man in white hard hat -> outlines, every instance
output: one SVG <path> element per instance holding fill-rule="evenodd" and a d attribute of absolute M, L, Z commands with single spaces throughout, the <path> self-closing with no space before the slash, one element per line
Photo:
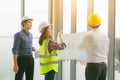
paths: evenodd
<path fill-rule="evenodd" d="M 34 60 L 32 55 L 32 51 L 35 51 L 34 47 L 32 45 L 33 36 L 31 32 L 29 30 L 31 29 L 32 25 L 32 21 L 33 19 L 31 17 L 27 16 L 23 16 L 21 22 L 22 27 L 23 25 L 23 29 L 20 31 L 16 33 L 15 32 L 14 39 L 13 47 L 12 49 L 14 65 L 13 66 L 13 70 L 15 73 L 15 80 L 22 80 L 23 76 L 24 71 L 25 72 L 26 78 L 26 80 L 33 80 L 34 72 Z"/>

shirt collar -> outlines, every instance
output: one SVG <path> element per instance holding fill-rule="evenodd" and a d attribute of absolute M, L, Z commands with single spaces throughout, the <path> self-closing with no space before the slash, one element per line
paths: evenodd
<path fill-rule="evenodd" d="M 29 35 L 29 30 L 27 33 L 23 28 L 22 30 L 25 34 Z"/>

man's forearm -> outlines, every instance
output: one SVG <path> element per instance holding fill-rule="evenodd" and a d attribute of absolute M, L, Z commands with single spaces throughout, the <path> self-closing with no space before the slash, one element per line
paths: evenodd
<path fill-rule="evenodd" d="M 14 65 L 17 65 L 17 55 L 15 54 L 14 53 L 13 58 Z"/>

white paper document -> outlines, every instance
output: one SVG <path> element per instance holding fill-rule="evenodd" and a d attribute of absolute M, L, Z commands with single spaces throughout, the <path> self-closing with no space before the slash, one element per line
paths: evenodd
<path fill-rule="evenodd" d="M 68 34 L 63 34 L 63 39 L 66 44 L 66 48 L 63 50 L 59 50 L 59 59 L 73 59 L 80 60 L 81 61 L 86 59 L 86 55 L 85 50 L 81 50 L 79 49 L 79 45 L 81 41 L 84 34 L 85 33 L 72 33 Z M 60 42 L 59 37 L 58 40 L 57 38 L 58 42 Z"/>

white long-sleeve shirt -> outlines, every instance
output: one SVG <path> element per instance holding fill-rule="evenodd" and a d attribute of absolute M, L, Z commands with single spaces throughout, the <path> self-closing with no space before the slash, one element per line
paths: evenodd
<path fill-rule="evenodd" d="M 79 46 L 80 49 L 84 48 L 86 50 L 87 60 L 88 63 L 92 63 L 105 62 L 107 58 L 109 50 L 109 42 L 110 42 L 108 37 L 97 29 L 95 30 L 91 30 L 86 33 L 85 34 L 83 37 L 83 39 Z"/>

